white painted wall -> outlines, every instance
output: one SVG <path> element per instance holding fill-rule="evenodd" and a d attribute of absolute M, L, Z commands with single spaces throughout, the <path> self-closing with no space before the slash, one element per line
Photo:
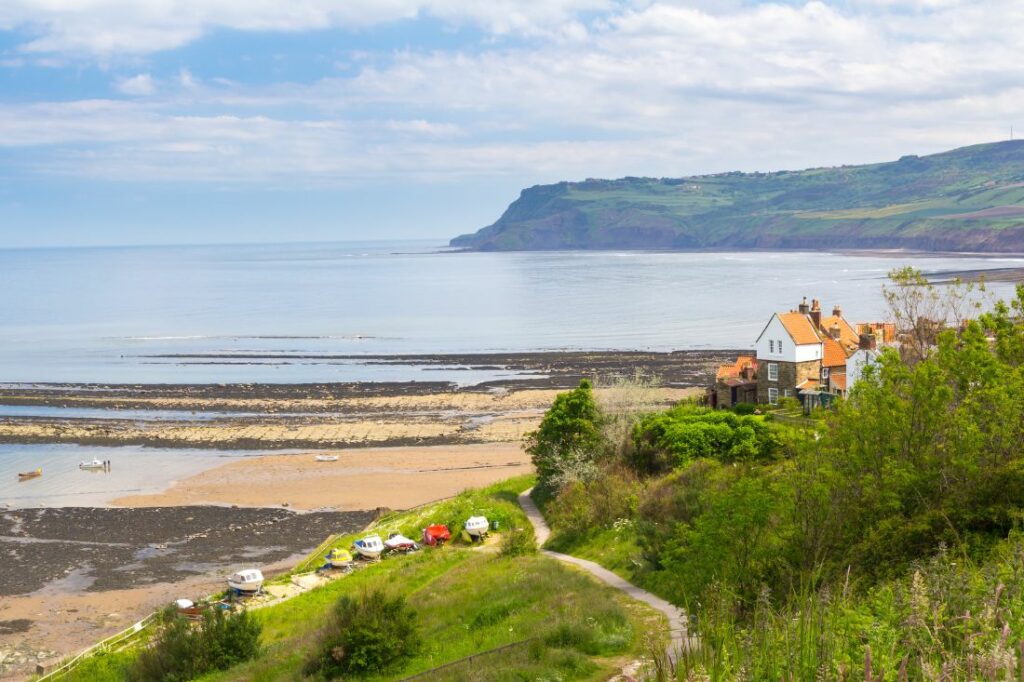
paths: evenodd
<path fill-rule="evenodd" d="M 878 350 L 858 349 L 846 360 L 847 391 L 849 391 L 853 386 L 862 376 L 866 366 L 877 361 L 879 354 Z"/>
<path fill-rule="evenodd" d="M 757 361 L 796 362 L 819 360 L 822 356 L 822 346 L 820 342 L 796 346 L 779 318 L 775 313 L 755 344 Z"/>

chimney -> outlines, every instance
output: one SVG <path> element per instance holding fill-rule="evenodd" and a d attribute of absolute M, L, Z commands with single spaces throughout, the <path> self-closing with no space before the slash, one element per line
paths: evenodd
<path fill-rule="evenodd" d="M 754 380 L 754 369 L 752 364 L 748 363 L 744 365 L 744 366 L 741 372 L 741 375 L 744 380 L 749 381 Z"/>
<path fill-rule="evenodd" d="M 841 306 L 837 305 L 835 305 L 833 309 L 832 314 L 834 317 L 842 317 L 842 313 Z"/>
<path fill-rule="evenodd" d="M 806 296 L 804 297 L 798 308 L 799 312 L 806 315 L 809 311 L 809 309 Z"/>
<path fill-rule="evenodd" d="M 835 340 L 839 340 L 841 336 L 841 329 L 838 323 L 834 323 L 828 330 L 828 334 Z"/>
<path fill-rule="evenodd" d="M 820 303 L 817 299 L 813 299 L 810 311 L 810 315 L 813 326 L 817 330 L 821 328 L 821 314 Z"/>
<path fill-rule="evenodd" d="M 872 333 L 861 333 L 859 336 L 859 348 L 865 350 L 876 350 L 876 336 Z"/>

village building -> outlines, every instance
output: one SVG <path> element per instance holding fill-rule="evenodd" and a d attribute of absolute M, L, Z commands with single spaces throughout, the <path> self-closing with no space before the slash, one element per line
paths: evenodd
<path fill-rule="evenodd" d="M 809 305 L 806 297 L 794 311 L 773 314 L 756 341 L 754 356 L 741 356 L 735 363 L 723 365 L 717 371 L 715 385 L 709 392 L 710 405 L 729 408 L 740 402 L 755 402 L 763 404 L 777 404 L 782 398 L 798 398 L 808 411 L 816 407 L 830 405 L 836 398 L 845 396 L 852 385 L 862 376 L 864 367 L 878 359 L 878 343 L 892 343 L 895 339 L 894 326 L 887 323 L 860 323 L 855 327 L 845 319 L 839 306 L 832 308 L 831 315 L 823 316 L 820 302 L 813 299 Z"/>
<path fill-rule="evenodd" d="M 715 385 L 709 395 L 711 407 L 731 408 L 740 403 L 756 403 L 758 386 L 757 373 L 757 361 L 755 357 L 743 355 L 738 357 L 735 363 L 720 366 L 717 372 Z"/>

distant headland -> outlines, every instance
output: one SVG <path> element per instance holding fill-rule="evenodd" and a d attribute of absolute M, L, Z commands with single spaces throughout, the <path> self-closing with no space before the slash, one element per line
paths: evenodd
<path fill-rule="evenodd" d="M 894 162 L 766 173 L 734 172 L 678 178 L 627 178 L 538 185 L 524 190 L 495 223 L 478 231 L 451 239 L 451 246 L 482 251 L 604 249 L 671 250 L 696 249 L 900 249 L 959 252 L 1024 252 L 1024 139 L 971 146 L 928 156 L 905 156 Z"/>

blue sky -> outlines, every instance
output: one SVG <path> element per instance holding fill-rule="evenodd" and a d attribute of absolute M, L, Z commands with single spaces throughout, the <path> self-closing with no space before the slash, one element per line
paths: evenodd
<path fill-rule="evenodd" d="M 631 175 L 670 176 L 732 170 L 766 170 L 876 161 L 1004 138 L 1014 122 L 1024 132 L 1023 5 L 1019 0 L 847 0 L 843 2 L 746 2 L 739 0 L 491 0 L 485 3 L 450 0 L 6 0 L 0 7 L 0 246 L 425 238 L 446 238 L 487 225 L 527 186 L 566 179 Z"/>

